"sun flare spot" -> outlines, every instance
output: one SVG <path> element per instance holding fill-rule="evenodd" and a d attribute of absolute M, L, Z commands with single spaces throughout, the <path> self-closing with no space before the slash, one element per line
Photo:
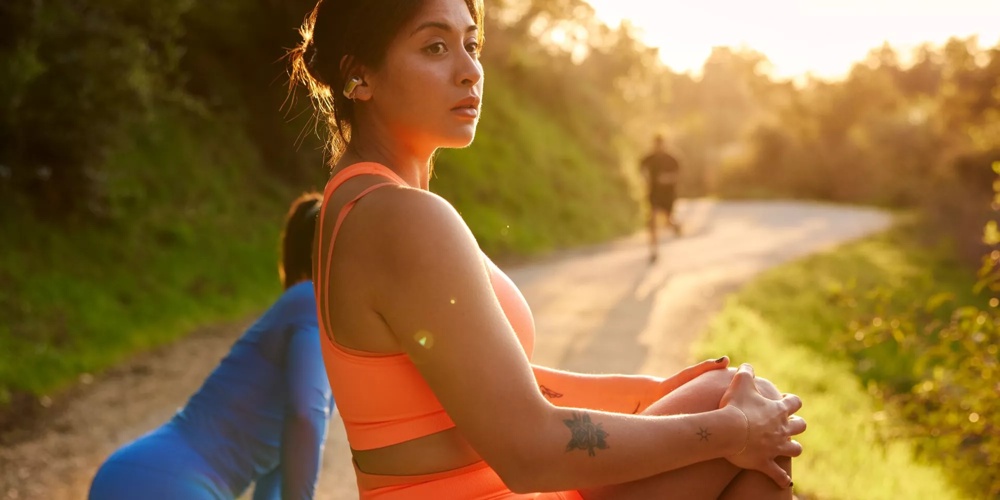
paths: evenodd
<path fill-rule="evenodd" d="M 414 336 L 415 342 L 425 349 L 429 349 L 433 348 L 434 342 L 434 335 L 426 330 L 419 330 Z"/>

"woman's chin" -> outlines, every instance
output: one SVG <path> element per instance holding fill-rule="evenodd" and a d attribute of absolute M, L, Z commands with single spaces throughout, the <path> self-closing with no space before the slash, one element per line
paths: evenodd
<path fill-rule="evenodd" d="M 474 127 L 470 127 L 468 130 L 458 131 L 454 134 L 450 135 L 442 141 L 442 145 L 439 147 L 451 149 L 461 149 L 470 146 L 474 140 L 476 131 Z"/>

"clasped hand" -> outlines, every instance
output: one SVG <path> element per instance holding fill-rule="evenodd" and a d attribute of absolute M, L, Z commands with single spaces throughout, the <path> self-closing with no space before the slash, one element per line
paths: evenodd
<path fill-rule="evenodd" d="M 776 462 L 777 457 L 796 457 L 802 454 L 802 445 L 792 438 L 806 430 L 806 421 L 795 414 L 803 405 L 799 397 L 789 394 L 784 394 L 776 400 L 763 396 L 758 389 L 752 367 L 748 364 L 743 364 L 737 371 L 729 387 L 720 401 L 720 408 L 731 406 L 743 412 L 747 426 L 744 447 L 740 452 L 726 458 L 733 464 L 744 469 L 757 470 L 769 476 L 781 487 L 788 487 L 791 483 L 791 477 Z"/>

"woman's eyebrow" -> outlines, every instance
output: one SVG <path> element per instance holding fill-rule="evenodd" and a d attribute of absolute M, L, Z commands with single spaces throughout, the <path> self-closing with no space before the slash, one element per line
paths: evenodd
<path fill-rule="evenodd" d="M 437 29 L 448 32 L 454 31 L 451 25 L 438 21 L 429 21 L 421 24 L 411 33 L 411 37 L 421 31 L 427 29 Z M 478 26 L 474 24 L 466 28 L 465 32 L 468 33 L 478 30 Z"/>

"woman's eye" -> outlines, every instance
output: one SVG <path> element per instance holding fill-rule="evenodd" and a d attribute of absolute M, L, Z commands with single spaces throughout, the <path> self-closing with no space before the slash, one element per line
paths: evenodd
<path fill-rule="evenodd" d="M 470 53 L 474 54 L 478 54 L 480 49 L 480 44 L 477 42 L 469 42 L 466 46 L 466 50 Z"/>
<path fill-rule="evenodd" d="M 425 48 L 426 52 L 432 55 L 441 55 L 446 53 L 447 49 L 444 43 L 440 42 L 431 45 Z"/>

